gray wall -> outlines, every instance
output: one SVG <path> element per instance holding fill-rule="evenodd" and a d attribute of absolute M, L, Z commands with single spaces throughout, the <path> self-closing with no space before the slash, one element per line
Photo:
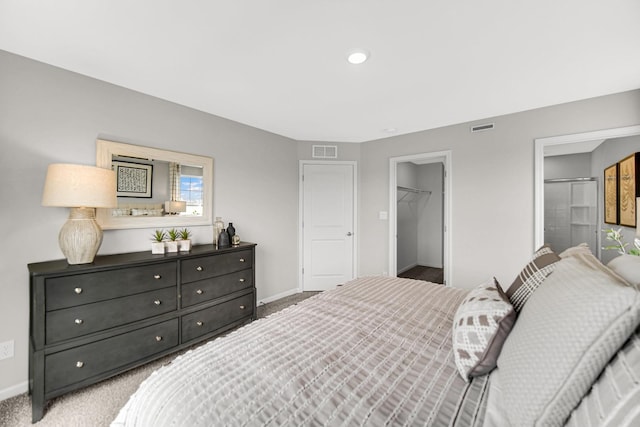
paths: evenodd
<path fill-rule="evenodd" d="M 580 153 L 576 154 L 565 155 L 545 157 L 544 162 L 544 179 L 573 178 L 580 178 L 596 176 L 598 175 L 592 175 L 591 168 L 591 153 Z"/>
<path fill-rule="evenodd" d="M 443 233 L 443 173 L 444 165 L 441 163 L 433 163 L 419 166 L 418 173 L 419 188 L 426 190 L 431 191 L 431 194 L 424 204 L 418 223 L 418 262 L 420 265 L 439 268 L 443 268 L 443 259 L 442 257 L 443 245 L 442 237 Z"/>
<path fill-rule="evenodd" d="M 259 299 L 285 292 L 297 287 L 296 263 L 297 257 L 298 185 L 297 142 L 286 138 L 17 56 L 0 51 L 0 173 L 2 178 L 1 197 L 8 202 L 0 212 L 3 228 L 3 241 L 13 243 L 0 245 L 0 341 L 15 340 L 15 358 L 0 361 L 0 392 L 11 387 L 26 387 L 29 298 L 27 263 L 63 258 L 57 243 L 57 235 L 68 214 L 68 209 L 41 207 L 42 188 L 48 164 L 58 162 L 96 164 L 95 139 L 99 137 L 214 157 L 214 214 L 234 223 L 240 236 L 245 240 L 258 243 L 257 252 L 256 281 Z M 149 250 L 151 229 L 106 230 L 100 254 L 144 250 Z M 192 227 L 195 244 L 212 243 L 212 226 Z M 283 228 L 294 232 L 282 233 Z"/>
<path fill-rule="evenodd" d="M 452 166 L 449 172 L 452 182 L 451 197 L 452 201 L 450 230 L 451 234 L 451 286 L 469 288 L 494 275 L 507 287 L 530 257 L 534 247 L 534 139 L 540 138 L 613 128 L 640 124 L 640 90 L 629 92 L 491 118 L 380 140 L 363 143 L 361 158 L 360 228 L 359 250 L 360 274 L 381 274 L 388 269 L 388 221 L 378 219 L 377 212 L 389 210 L 388 178 L 389 174 L 389 158 L 447 150 L 452 152 Z M 470 124 L 493 122 L 497 125 L 494 130 L 471 134 L 469 130 Z"/>
<path fill-rule="evenodd" d="M 600 230 L 612 228 L 617 229 L 621 227 L 625 242 L 629 243 L 629 247 L 633 247 L 633 244 L 636 232 L 634 228 L 608 224 L 603 223 L 604 213 L 604 207 L 602 202 L 604 193 L 603 184 L 604 169 L 616 163 L 631 154 L 636 152 L 640 152 L 640 136 L 634 136 L 630 137 L 610 139 L 603 142 L 592 154 L 592 162 L 591 166 L 593 175 L 599 178 L 598 182 L 599 206 Z M 601 255 L 602 262 L 606 263 L 618 255 L 616 251 L 608 250 L 602 250 Z M 606 240 L 606 233 L 601 232 L 601 245 L 606 246 L 614 243 Z"/>

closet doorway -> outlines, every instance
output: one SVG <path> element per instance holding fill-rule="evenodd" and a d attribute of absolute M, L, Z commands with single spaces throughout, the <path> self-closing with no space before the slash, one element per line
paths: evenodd
<path fill-rule="evenodd" d="M 450 268 L 448 252 L 449 242 L 446 224 L 449 213 L 449 170 L 450 152 L 439 152 L 391 158 L 390 197 L 390 275 L 429 281 L 434 283 L 449 284 L 447 272 Z"/>

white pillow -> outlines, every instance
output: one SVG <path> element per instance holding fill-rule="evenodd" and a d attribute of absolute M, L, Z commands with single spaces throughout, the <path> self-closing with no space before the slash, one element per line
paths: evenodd
<path fill-rule="evenodd" d="M 630 283 L 636 285 L 640 285 L 640 256 L 630 255 L 627 254 L 619 256 L 610 261 L 607 266 Z"/>

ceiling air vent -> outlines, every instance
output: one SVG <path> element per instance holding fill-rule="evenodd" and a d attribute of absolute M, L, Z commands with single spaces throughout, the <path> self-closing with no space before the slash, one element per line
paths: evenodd
<path fill-rule="evenodd" d="M 487 123 L 489 124 L 484 124 L 472 126 L 471 128 L 471 132 L 478 132 L 482 131 L 491 130 L 494 128 L 495 124 L 493 123 Z"/>
<path fill-rule="evenodd" d="M 337 146 L 329 145 L 312 145 L 312 157 L 322 159 L 337 159 Z"/>

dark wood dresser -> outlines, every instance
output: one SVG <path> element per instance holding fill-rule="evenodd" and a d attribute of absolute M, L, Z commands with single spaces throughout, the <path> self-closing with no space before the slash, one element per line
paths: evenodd
<path fill-rule="evenodd" d="M 191 252 L 153 255 L 148 251 L 95 257 L 93 264 L 69 265 L 63 260 L 29 264 L 30 280 L 30 323 L 29 390 L 32 395 L 32 422 L 42 419 L 47 400 L 79 388 L 87 386 L 252 321 L 256 316 L 255 267 L 255 243 L 242 243 L 237 247 L 217 249 L 212 245 L 193 246 Z"/>

